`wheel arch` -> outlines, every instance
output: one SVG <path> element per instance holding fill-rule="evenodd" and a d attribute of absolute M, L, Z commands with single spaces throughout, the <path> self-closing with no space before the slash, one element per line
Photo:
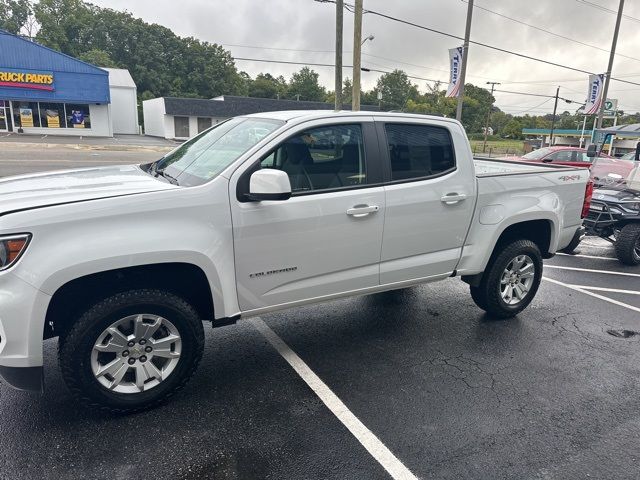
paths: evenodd
<path fill-rule="evenodd" d="M 56 289 L 49 303 L 45 319 L 43 338 L 52 338 L 65 332 L 70 326 L 74 319 L 93 304 L 111 295 L 132 289 L 145 288 L 153 288 L 167 291 L 183 298 L 193 306 L 203 320 L 215 320 L 214 295 L 206 274 L 199 266 L 190 263 L 170 262 L 124 267 L 87 274 L 68 281 Z"/>

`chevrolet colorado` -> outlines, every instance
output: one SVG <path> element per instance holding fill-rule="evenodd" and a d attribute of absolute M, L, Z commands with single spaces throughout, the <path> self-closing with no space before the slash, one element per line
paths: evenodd
<path fill-rule="evenodd" d="M 58 336 L 60 370 L 71 392 L 83 403 L 112 412 L 131 412 L 154 406 L 176 393 L 192 376 L 204 351 L 203 319 L 219 327 L 247 317 L 314 302 L 384 291 L 459 276 L 470 285 L 471 297 L 479 307 L 496 317 L 511 317 L 524 309 L 533 300 L 542 277 L 542 262 L 582 233 L 581 216 L 589 210 L 588 169 L 474 159 L 463 127 L 455 120 L 417 115 L 362 112 L 293 111 L 242 116 L 217 124 L 151 164 L 80 169 L 0 179 L 0 375 L 6 383 L 23 390 L 43 389 L 43 341 Z"/>

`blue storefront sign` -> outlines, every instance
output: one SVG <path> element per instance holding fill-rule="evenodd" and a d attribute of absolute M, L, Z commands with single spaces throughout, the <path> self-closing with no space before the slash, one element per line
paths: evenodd
<path fill-rule="evenodd" d="M 0 100 L 95 104 L 110 103 L 108 72 L 99 68 L 32 42 L 0 30 Z"/>

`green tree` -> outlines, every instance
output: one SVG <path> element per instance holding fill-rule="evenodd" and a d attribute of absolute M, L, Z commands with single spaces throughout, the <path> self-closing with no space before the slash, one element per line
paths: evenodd
<path fill-rule="evenodd" d="M 118 68 L 118 64 L 112 59 L 108 53 L 103 50 L 93 49 L 82 53 L 77 57 L 81 60 L 99 67 L 114 68 Z"/>
<path fill-rule="evenodd" d="M 506 138 L 518 139 L 522 138 L 522 130 L 523 128 L 520 122 L 516 119 L 512 118 L 505 126 L 502 131 L 502 136 Z"/>
<path fill-rule="evenodd" d="M 27 24 L 32 14 L 32 5 L 30 0 L 0 0 L 0 28 L 14 34 L 19 34 L 21 31 Z"/>
<path fill-rule="evenodd" d="M 318 80 L 319 74 L 308 67 L 304 67 L 298 72 L 293 74 L 290 82 L 289 83 L 287 96 L 291 99 L 296 99 L 308 101 L 325 101 L 326 93 L 325 88 L 320 85 Z"/>
<path fill-rule="evenodd" d="M 286 80 L 281 76 L 277 78 L 268 73 L 259 73 L 256 77 L 250 84 L 248 93 L 250 97 L 267 98 L 281 98 L 286 96 L 287 88 Z"/>
<path fill-rule="evenodd" d="M 377 98 L 378 93 L 382 93 L 382 98 L 380 102 L 382 110 L 403 110 L 409 100 L 417 101 L 420 97 L 417 86 L 411 83 L 407 75 L 404 71 L 395 69 L 393 72 L 383 74 L 378 80 L 374 92 Z"/>

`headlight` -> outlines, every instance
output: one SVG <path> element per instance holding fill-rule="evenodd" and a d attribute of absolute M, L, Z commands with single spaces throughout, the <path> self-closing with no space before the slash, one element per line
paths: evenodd
<path fill-rule="evenodd" d="M 622 204 L 623 208 L 634 212 L 640 212 L 640 203 L 636 202 L 634 203 L 626 203 Z"/>
<path fill-rule="evenodd" d="M 5 236 L 0 236 L 0 271 L 9 268 L 18 260 L 25 250 L 31 238 L 31 234 L 19 234 L 21 235 Z"/>

